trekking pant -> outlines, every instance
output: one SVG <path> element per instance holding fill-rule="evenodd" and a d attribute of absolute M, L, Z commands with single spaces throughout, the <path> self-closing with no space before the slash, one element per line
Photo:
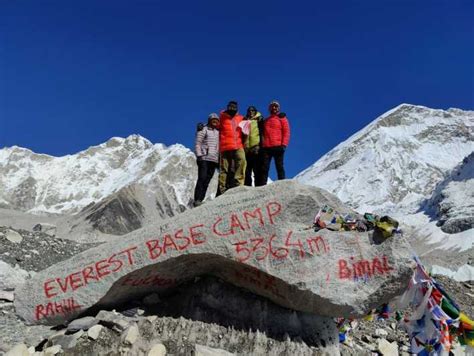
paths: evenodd
<path fill-rule="evenodd" d="M 262 169 L 261 176 L 260 185 L 266 185 L 268 178 L 269 171 L 272 158 L 276 159 L 275 160 L 275 164 L 277 172 L 278 180 L 285 179 L 284 160 L 284 155 L 285 151 L 283 147 L 279 146 L 274 147 L 268 147 L 263 149 L 262 154 Z"/>
<path fill-rule="evenodd" d="M 243 149 L 238 149 L 236 150 L 231 150 L 225 151 L 221 153 L 220 165 L 219 182 L 219 191 L 222 195 L 226 190 L 236 186 L 244 185 L 246 164 L 245 153 Z M 230 179 L 229 175 L 233 175 L 232 179 Z"/>
<path fill-rule="evenodd" d="M 246 153 L 246 158 L 247 164 L 245 174 L 245 186 L 252 186 L 252 172 L 253 174 L 254 182 L 255 186 L 258 186 L 261 179 L 260 175 L 261 169 L 261 153 L 257 150 L 251 150 Z"/>
<path fill-rule="evenodd" d="M 195 189 L 194 194 L 194 201 L 203 201 L 205 197 L 208 186 L 213 176 L 215 171 L 218 167 L 218 163 L 210 161 L 201 160 L 197 160 L 198 170 L 198 178 Z"/>

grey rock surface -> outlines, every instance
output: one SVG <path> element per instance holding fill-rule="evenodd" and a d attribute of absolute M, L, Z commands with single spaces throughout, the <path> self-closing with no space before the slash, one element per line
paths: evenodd
<path fill-rule="evenodd" d="M 26 278 L 28 277 L 28 273 L 17 266 L 16 269 L 7 263 L 0 260 L 0 291 L 12 291 L 24 283 Z"/>
<path fill-rule="evenodd" d="M 403 237 L 390 238 L 380 245 L 371 245 L 368 233 L 320 231 L 316 233 L 308 228 L 320 206 L 329 205 L 343 214 L 354 212 L 344 207 L 336 197 L 326 191 L 289 181 L 281 181 L 261 188 L 236 188 L 211 202 L 166 221 L 130 233 L 122 239 L 91 249 L 40 272 L 16 293 L 15 305 L 18 313 L 27 323 L 53 325 L 70 320 L 91 308 L 111 308 L 120 303 L 155 292 L 164 292 L 197 276 L 210 274 L 269 299 L 283 307 L 328 317 L 339 316 L 361 316 L 371 309 L 389 300 L 404 290 L 412 273 L 409 245 Z"/>
<path fill-rule="evenodd" d="M 151 347 L 147 355 L 148 356 L 164 356 L 167 354 L 166 347 L 161 343 L 157 343 Z"/>
<path fill-rule="evenodd" d="M 99 322 L 96 318 L 89 316 L 73 320 L 72 322 L 68 324 L 67 329 L 67 330 L 71 332 L 75 332 L 81 330 L 87 330 L 98 323 Z"/>
<path fill-rule="evenodd" d="M 110 311 L 101 310 L 97 315 L 95 318 L 100 321 L 101 324 L 105 325 L 110 328 L 119 332 L 121 332 L 125 330 L 129 325 L 128 321 L 120 314 L 114 311 L 108 312 Z"/>
<path fill-rule="evenodd" d="M 138 327 L 136 324 L 131 324 L 122 334 L 122 339 L 125 344 L 133 345 L 138 339 L 140 335 Z"/>
<path fill-rule="evenodd" d="M 5 356 L 28 356 L 31 354 L 29 354 L 27 346 L 24 344 L 17 344 L 6 353 Z"/>
<path fill-rule="evenodd" d="M 55 236 L 56 234 L 57 226 L 53 224 L 42 222 L 44 223 L 38 223 L 35 225 L 34 225 L 32 230 L 35 231 L 42 232 L 50 236 Z"/>
<path fill-rule="evenodd" d="M 232 356 L 236 354 L 232 353 L 231 353 L 227 351 L 220 349 L 213 348 L 203 345 L 196 344 L 195 347 L 195 356 Z"/>
<path fill-rule="evenodd" d="M 382 356 L 398 356 L 399 354 L 398 350 L 398 346 L 396 342 L 389 342 L 385 339 L 379 339 L 377 343 L 377 350 L 380 352 Z"/>
<path fill-rule="evenodd" d="M 23 239 L 21 235 L 17 232 L 9 229 L 4 234 L 5 238 L 9 241 L 15 243 L 21 243 Z"/>
<path fill-rule="evenodd" d="M 11 291 L 6 291 L 0 290 L 0 300 L 8 301 L 10 302 L 14 301 L 14 293 Z"/>
<path fill-rule="evenodd" d="M 97 340 L 99 338 L 100 334 L 103 329 L 103 326 L 101 325 L 95 325 L 91 327 L 87 332 L 88 337 L 93 340 Z"/>

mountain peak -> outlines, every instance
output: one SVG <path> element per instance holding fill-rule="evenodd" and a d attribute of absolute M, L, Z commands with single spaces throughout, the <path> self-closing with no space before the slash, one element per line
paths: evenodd
<path fill-rule="evenodd" d="M 154 146 L 149 140 L 138 134 L 132 134 L 125 138 L 119 137 L 113 137 L 106 141 L 104 145 L 107 147 L 112 147 L 125 146 L 129 148 L 135 148 L 148 149 Z"/>
<path fill-rule="evenodd" d="M 389 214 L 404 207 L 407 213 L 416 211 L 420 202 L 430 196 L 437 183 L 465 157 L 474 150 L 474 112 L 458 110 L 447 111 L 408 104 L 402 104 L 383 114 L 325 155 L 310 167 L 296 176 L 301 182 L 322 187 L 336 194 L 342 201 L 351 203 L 356 209 L 381 212 Z"/>

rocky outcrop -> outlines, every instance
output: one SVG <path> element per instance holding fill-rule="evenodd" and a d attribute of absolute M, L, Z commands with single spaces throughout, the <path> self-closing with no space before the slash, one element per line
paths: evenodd
<path fill-rule="evenodd" d="M 107 234 L 122 235 L 142 227 L 142 222 L 144 215 L 144 207 L 138 202 L 134 196 L 134 190 L 130 187 L 128 187 L 121 190 L 121 191 L 106 198 L 101 202 L 86 209 L 86 220 L 92 224 L 93 228 Z"/>
<path fill-rule="evenodd" d="M 162 224 L 151 225 L 127 235 L 122 239 L 93 248 L 47 269 L 38 274 L 17 291 L 15 300 L 17 312 L 27 323 L 58 324 L 74 318 L 92 308 L 109 308 L 152 292 L 164 292 L 201 275 L 211 275 L 269 299 L 281 306 L 326 317 L 341 316 L 361 316 L 371 309 L 389 300 L 404 290 L 412 273 L 408 243 L 402 238 L 390 238 L 380 245 L 371 244 L 368 233 L 320 231 L 316 233 L 308 228 L 317 210 L 324 205 L 330 205 L 342 214 L 355 213 L 344 207 L 337 198 L 325 191 L 290 181 L 283 181 L 260 188 L 237 188 L 202 207 L 188 211 Z"/>
<path fill-rule="evenodd" d="M 457 233 L 474 228 L 474 151 L 471 154 L 464 158 L 462 162 L 442 181 L 438 185 L 434 192 L 432 197 L 426 204 L 426 209 L 438 219 L 438 224 L 445 233 Z"/>

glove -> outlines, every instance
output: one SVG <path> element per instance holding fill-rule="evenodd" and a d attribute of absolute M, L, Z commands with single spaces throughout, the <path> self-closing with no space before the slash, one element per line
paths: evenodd
<path fill-rule="evenodd" d="M 283 145 L 281 146 L 280 147 L 281 151 L 285 152 L 286 148 L 286 147 L 287 146 Z"/>
<path fill-rule="evenodd" d="M 202 123 L 198 123 L 197 126 L 197 131 L 201 131 L 204 127 L 205 125 Z"/>
<path fill-rule="evenodd" d="M 285 118 L 286 117 L 286 113 L 280 112 L 278 115 L 279 118 Z"/>

